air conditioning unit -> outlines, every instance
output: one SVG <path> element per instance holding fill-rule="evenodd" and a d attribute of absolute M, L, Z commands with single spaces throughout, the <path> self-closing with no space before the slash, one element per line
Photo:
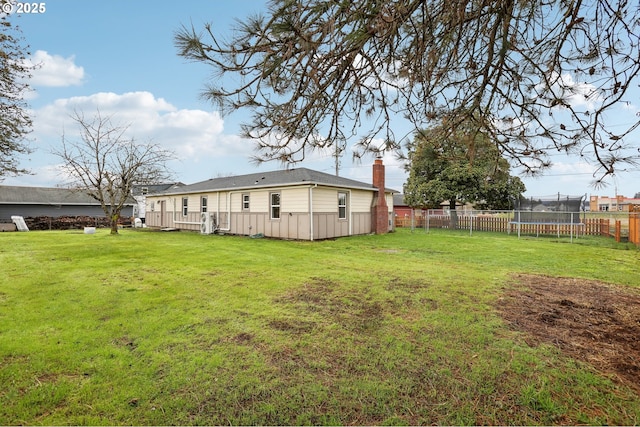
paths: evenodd
<path fill-rule="evenodd" d="M 201 223 L 200 230 L 201 234 L 211 234 L 212 230 L 211 229 L 211 222 L 209 219 L 209 215 L 206 213 L 201 213 Z"/>
<path fill-rule="evenodd" d="M 218 227 L 217 222 L 217 218 L 216 213 L 201 213 L 201 226 L 200 230 L 201 234 L 211 234 L 216 231 Z"/>

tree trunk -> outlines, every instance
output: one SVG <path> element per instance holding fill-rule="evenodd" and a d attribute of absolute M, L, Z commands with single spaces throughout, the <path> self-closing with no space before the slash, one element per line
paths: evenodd
<path fill-rule="evenodd" d="M 118 234 L 118 224 L 119 214 L 116 213 L 116 214 L 111 215 L 110 222 L 111 228 L 110 226 L 111 230 L 110 234 Z"/>
<path fill-rule="evenodd" d="M 456 200 L 455 198 L 449 201 L 450 213 L 450 229 L 454 230 L 458 228 L 458 218 L 456 208 Z"/>

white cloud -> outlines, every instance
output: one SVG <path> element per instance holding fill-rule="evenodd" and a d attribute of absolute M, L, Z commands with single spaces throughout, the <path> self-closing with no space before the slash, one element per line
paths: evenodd
<path fill-rule="evenodd" d="M 41 50 L 37 50 L 30 58 L 26 60 L 28 66 L 36 66 L 29 83 L 33 86 L 60 87 L 75 86 L 81 85 L 85 76 L 84 68 L 75 64 L 75 57 L 71 56 L 67 58 L 57 55 L 53 55 Z"/>
<path fill-rule="evenodd" d="M 568 73 L 560 75 L 554 71 L 547 79 L 552 82 L 550 89 L 547 86 L 546 80 L 538 84 L 534 90 L 533 96 L 539 96 L 542 94 L 547 97 L 553 94 L 556 96 L 564 98 L 567 103 L 573 108 L 584 107 L 586 111 L 592 111 L 603 102 L 602 94 L 599 91 L 593 84 L 585 82 L 579 82 L 575 81 L 572 75 Z M 552 108 L 556 110 L 565 108 L 559 104 Z M 547 102 L 552 102 L 548 98 Z"/>
<path fill-rule="evenodd" d="M 385 169 L 385 187 L 393 189 L 402 192 L 404 184 L 408 176 L 404 168 L 404 163 L 397 159 L 396 153 L 387 151 L 383 154 L 382 159 Z M 363 182 L 372 183 L 372 165 L 375 159 L 371 156 L 364 156 L 357 166 L 347 167 L 345 171 L 342 173 L 345 177 Z M 383 145 L 383 139 L 374 139 L 375 145 Z M 347 158 L 343 157 L 343 163 L 346 163 Z"/>
<path fill-rule="evenodd" d="M 547 196 L 559 193 L 567 195 L 578 195 L 593 191 L 594 172 L 596 168 L 592 165 L 582 160 L 578 160 L 572 161 L 569 157 L 563 156 L 567 160 L 559 161 L 554 161 L 551 168 L 547 170 L 541 175 L 534 177 L 521 177 L 527 187 L 526 196 Z"/>
<path fill-rule="evenodd" d="M 0 185 L 31 186 L 36 187 L 54 187 L 65 183 L 66 176 L 64 173 L 64 164 L 36 164 L 28 163 L 22 165 L 30 170 L 31 174 L 21 175 L 16 177 L 12 176 L 5 177 L 0 183 Z"/>
<path fill-rule="evenodd" d="M 586 175 L 593 174 L 595 170 L 594 166 L 584 161 L 578 161 L 576 162 L 554 162 L 551 169 L 550 173 L 557 174 L 581 174 Z"/>
<path fill-rule="evenodd" d="M 627 101 L 621 103 L 621 110 L 625 113 L 630 113 L 637 116 L 640 112 L 640 107 L 636 104 L 629 101 Z"/>
<path fill-rule="evenodd" d="M 238 145 L 247 144 L 236 137 L 223 134 L 224 122 L 219 113 L 192 109 L 179 109 L 162 98 L 157 98 L 150 92 L 141 91 L 121 94 L 104 92 L 91 95 L 59 99 L 52 103 L 34 111 L 34 135 L 38 143 L 49 143 L 53 146 L 58 144 L 63 132 L 68 140 L 79 136 L 77 125 L 71 117 L 76 111 L 89 119 L 99 110 L 101 115 L 111 117 L 114 124 L 125 126 L 129 124 L 128 136 L 144 142 L 151 141 L 175 152 L 180 159 L 200 160 L 210 156 L 238 155 Z"/>
<path fill-rule="evenodd" d="M 570 89 L 571 93 L 568 98 L 569 104 L 575 107 L 584 107 L 588 110 L 592 110 L 596 108 L 596 105 L 601 103 L 603 99 L 600 93 L 593 84 L 584 82 L 576 82 L 571 75 L 567 73 L 562 75 L 562 85 L 565 87 Z"/>

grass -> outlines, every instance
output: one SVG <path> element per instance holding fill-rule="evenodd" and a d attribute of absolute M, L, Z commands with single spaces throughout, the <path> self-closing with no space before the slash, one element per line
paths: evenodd
<path fill-rule="evenodd" d="M 177 424 L 295 425 L 374 424 L 399 425 L 433 424 L 640 424 L 640 395 L 547 346 L 529 347 L 520 334 L 508 329 L 494 308 L 512 273 L 522 272 L 597 279 L 639 288 L 637 273 L 640 252 L 633 247 L 595 238 L 581 238 L 572 244 L 562 240 L 517 238 L 500 234 L 432 231 L 428 234 L 403 230 L 385 236 L 364 236 L 317 242 L 299 242 L 125 230 L 115 237 L 100 229 L 94 236 L 71 232 L 0 233 L 0 385 L 0 425 L 118 424 L 158 425 Z"/>

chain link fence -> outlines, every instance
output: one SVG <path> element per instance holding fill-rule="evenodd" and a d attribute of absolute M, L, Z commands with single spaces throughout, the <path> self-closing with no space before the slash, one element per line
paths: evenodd
<path fill-rule="evenodd" d="M 599 236 L 612 237 L 619 241 L 628 241 L 630 234 L 630 226 L 633 231 L 635 223 L 632 217 L 637 214 L 626 212 L 596 212 L 582 211 L 570 212 L 560 211 L 556 212 L 521 210 L 500 211 L 496 210 L 481 210 L 459 209 L 452 211 L 439 209 L 433 210 L 413 209 L 411 213 L 401 217 L 396 215 L 395 222 L 395 227 L 409 227 L 413 230 L 423 230 L 427 233 L 431 228 L 458 230 L 468 230 L 470 234 L 476 231 L 501 232 L 520 236 L 525 235 L 534 236 L 549 235 L 559 237 L 565 236 L 571 239 L 586 236 Z"/>

